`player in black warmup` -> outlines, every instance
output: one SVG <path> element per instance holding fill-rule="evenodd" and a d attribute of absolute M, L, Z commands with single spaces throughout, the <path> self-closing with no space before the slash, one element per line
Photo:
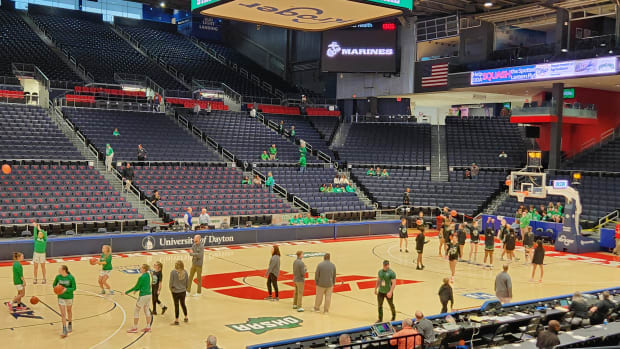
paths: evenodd
<path fill-rule="evenodd" d="M 457 236 L 459 248 L 459 256 L 463 257 L 464 246 L 466 242 L 467 237 L 466 228 L 464 223 L 460 223 L 457 232 Z"/>
<path fill-rule="evenodd" d="M 456 267 L 458 260 L 460 256 L 460 252 L 458 243 L 458 239 L 455 233 L 451 237 L 450 242 L 446 245 L 448 246 L 447 251 L 447 256 L 449 261 L 449 265 L 451 273 L 451 282 L 454 282 Z"/>
<path fill-rule="evenodd" d="M 158 261 L 153 264 L 153 269 L 151 272 L 151 277 L 152 307 L 153 307 L 152 311 L 152 315 L 158 315 L 156 310 L 157 304 L 160 304 L 162 308 L 161 314 L 164 315 L 167 309 L 167 307 L 159 300 L 159 296 L 161 291 L 162 279 L 162 270 L 163 266 L 161 262 Z"/>
<path fill-rule="evenodd" d="M 422 261 L 423 255 L 423 250 L 425 243 L 426 245 L 424 230 L 425 230 L 424 226 L 421 225 L 418 227 L 419 233 L 416 237 L 416 249 L 417 255 L 416 266 L 416 270 L 423 270 L 424 266 Z"/>
<path fill-rule="evenodd" d="M 407 219 L 402 217 L 401 221 L 401 225 L 399 227 L 400 250 L 401 253 L 402 251 L 403 240 L 405 243 L 405 250 L 407 254 L 408 252 L 408 236 L 407 223 Z"/>
<path fill-rule="evenodd" d="M 516 246 L 516 242 L 517 238 L 514 229 L 510 228 L 508 232 L 505 236 L 505 249 L 508 259 L 509 262 L 512 262 L 515 258 L 514 251 Z"/>

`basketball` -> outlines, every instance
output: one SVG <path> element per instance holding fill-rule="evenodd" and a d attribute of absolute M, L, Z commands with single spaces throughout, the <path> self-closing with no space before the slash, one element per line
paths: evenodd
<path fill-rule="evenodd" d="M 33 306 L 34 305 L 38 304 L 39 300 L 36 296 L 32 296 L 30 300 L 30 302 Z"/>
<path fill-rule="evenodd" d="M 457 212 L 456 210 L 452 210 L 450 214 L 451 214 L 452 217 L 456 217 L 457 216 Z"/>
<path fill-rule="evenodd" d="M 6 164 L 3 164 L 2 166 L 2 170 L 3 174 L 7 175 L 11 173 L 11 169 L 10 165 Z"/>
<path fill-rule="evenodd" d="M 65 289 L 62 285 L 58 284 L 53 288 L 54 292 L 56 295 L 60 295 L 60 294 L 64 293 Z"/>
<path fill-rule="evenodd" d="M 511 184 L 511 180 L 509 179 L 508 179 L 505 181 L 505 185 L 508 186 L 512 185 Z"/>
<path fill-rule="evenodd" d="M 93 257 L 93 258 L 90 259 L 89 262 L 91 265 L 96 265 L 97 263 L 97 259 Z"/>
<path fill-rule="evenodd" d="M 423 221 L 421 220 L 417 220 L 416 223 L 419 227 L 420 226 L 423 224 Z"/>

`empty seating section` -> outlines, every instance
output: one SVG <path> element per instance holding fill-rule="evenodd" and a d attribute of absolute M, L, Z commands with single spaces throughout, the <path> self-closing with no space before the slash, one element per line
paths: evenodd
<path fill-rule="evenodd" d="M 614 210 L 620 208 L 620 198 L 618 195 L 618 188 L 620 188 L 620 177 L 603 177 L 583 175 L 580 185 L 574 186 L 579 190 L 581 202 L 583 207 L 582 212 L 581 219 L 596 222 L 602 217 Z M 517 209 L 520 205 L 533 205 L 537 208 L 543 203 L 546 207 L 549 202 L 565 202 L 565 198 L 560 196 L 551 196 L 544 199 L 540 199 L 526 198 L 524 203 L 519 203 L 515 197 L 510 197 L 494 212 L 497 214 L 513 217 Z M 548 181 L 554 179 L 570 179 L 568 175 L 561 175 L 553 177 L 547 177 Z"/>
<path fill-rule="evenodd" d="M 8 104 L 0 104 L 0 134 L 0 159 L 30 159 L 77 160 L 83 158 L 78 151 L 39 106 Z"/>
<path fill-rule="evenodd" d="M 369 193 L 369 197 L 380 204 L 384 208 L 391 208 L 400 206 L 403 202 L 403 195 L 406 188 L 410 188 L 410 204 L 414 206 L 437 207 L 442 207 L 446 206 L 469 215 L 477 213 L 493 193 L 499 191 L 500 186 L 507 173 L 501 172 L 481 171 L 479 176 L 475 179 L 464 181 L 456 178 L 462 178 L 463 173 L 455 173 L 449 182 L 430 182 L 430 172 L 423 169 L 405 168 L 388 168 L 389 177 L 366 176 L 367 168 L 354 168 L 352 172 L 356 179 Z"/>
<path fill-rule="evenodd" d="M 160 113 L 115 111 L 65 107 L 63 111 L 64 116 L 68 118 L 100 152 L 105 152 L 106 144 L 110 144 L 114 150 L 115 156 L 114 160 L 120 160 L 137 161 L 137 144 L 141 144 L 147 151 L 147 161 L 185 161 L 192 162 L 219 161 L 219 156 L 182 129 L 166 116 Z M 115 128 L 119 130 L 120 136 L 112 136 Z"/>
<path fill-rule="evenodd" d="M 239 159 L 252 163 L 260 162 L 262 153 L 267 150 L 274 143 L 277 149 L 277 158 L 279 162 L 298 163 L 299 159 L 299 150 L 298 146 L 291 143 L 274 131 L 255 119 L 248 118 L 247 113 L 226 111 L 213 111 L 209 116 L 201 114 L 198 118 L 192 114 L 187 116 L 191 123 L 219 143 L 222 147 L 231 152 Z M 308 154 L 307 162 L 310 163 L 322 162 Z"/>
<path fill-rule="evenodd" d="M 336 131 L 339 125 L 339 119 L 334 117 L 316 116 L 310 116 L 309 119 L 311 123 L 318 131 L 325 140 L 327 144 L 329 143 Z"/>
<path fill-rule="evenodd" d="M 266 114 L 264 115 L 267 119 L 279 124 L 282 120 L 284 123 L 284 128 L 290 132 L 291 126 L 295 126 L 295 137 L 303 140 L 312 145 L 313 149 L 319 150 L 327 154 L 333 159 L 334 157 L 333 152 L 328 147 L 327 141 L 330 139 L 325 140 L 313 125 L 305 118 L 299 115 Z"/>
<path fill-rule="evenodd" d="M 228 110 L 228 106 L 225 105 L 223 101 L 219 100 L 195 100 L 186 98 L 182 98 L 168 97 L 165 102 L 175 106 L 180 106 L 186 108 L 193 108 L 197 104 L 204 110 L 209 104 L 212 110 L 224 110 L 224 111 Z"/>
<path fill-rule="evenodd" d="M 292 107 L 276 105 L 262 104 L 258 104 L 257 107 L 258 110 L 264 112 L 262 113 L 281 114 L 296 115 L 300 115 L 300 109 L 297 107 Z M 248 104 L 248 108 L 252 108 L 254 104 Z"/>
<path fill-rule="evenodd" d="M 394 164 L 417 165 L 430 165 L 430 151 L 431 147 L 430 138 L 430 125 L 424 124 L 369 124 L 360 123 L 352 125 L 345 142 L 344 147 L 336 149 L 341 159 L 350 163 L 367 164 Z"/>
<path fill-rule="evenodd" d="M 143 91 L 132 91 L 126 90 L 105 88 L 97 87 L 79 86 L 75 86 L 74 91 L 79 94 L 85 95 L 106 96 L 128 97 L 139 97 L 146 98 L 146 93 Z"/>
<path fill-rule="evenodd" d="M 3 175 L 0 181 L 0 221 L 2 225 L 25 225 L 35 221 L 44 224 L 69 223 L 96 221 L 117 221 L 140 220 L 144 217 L 129 205 L 95 169 L 84 164 L 72 165 L 12 165 L 12 172 L 8 175 Z"/>
<path fill-rule="evenodd" d="M 184 89 L 184 87 L 157 64 L 148 59 L 137 51 L 123 39 L 110 29 L 108 24 L 70 17 L 60 17 L 45 15 L 33 15 L 33 20 L 61 47 L 67 50 L 76 58 L 77 62 L 85 67 L 86 71 L 92 74 L 96 82 L 105 83 L 115 83 L 114 73 L 122 73 L 144 75 L 149 77 L 164 89 Z"/>
<path fill-rule="evenodd" d="M 211 56 L 198 47 L 183 35 L 154 29 L 146 27 L 121 26 L 122 30 L 130 35 L 135 39 L 152 54 L 172 66 L 185 76 L 187 82 L 193 79 L 200 80 L 219 81 L 223 82 L 242 95 L 261 96 L 269 96 L 269 94 L 254 84 L 249 80 L 242 77 L 223 64 L 211 58 Z"/>
<path fill-rule="evenodd" d="M 579 155 L 569 163 L 566 167 L 570 169 L 575 169 L 595 171 L 607 171 L 620 172 L 620 138 L 617 138 L 609 142 L 596 149 L 587 151 Z"/>
<path fill-rule="evenodd" d="M 333 168 L 324 168 L 308 167 L 305 173 L 299 173 L 298 168 L 292 167 L 260 167 L 257 169 L 266 175 L 270 171 L 272 172 L 275 182 L 286 189 L 290 193 L 299 197 L 312 207 L 320 212 L 334 212 L 368 210 L 373 210 L 365 205 L 358 197 L 355 193 L 347 193 L 349 192 L 338 193 L 320 192 L 319 189 L 322 184 L 330 184 L 338 174 Z"/>
<path fill-rule="evenodd" d="M 201 208 L 206 208 L 210 216 L 231 216 L 280 214 L 297 212 L 289 204 L 262 186 L 242 185 L 243 176 L 241 171 L 235 168 L 227 167 L 151 166 L 136 166 L 134 170 L 136 175 L 135 184 L 149 197 L 156 188 L 163 199 L 157 205 L 173 218 L 181 218 L 189 206 L 194 210 L 194 217 L 198 217 Z"/>
<path fill-rule="evenodd" d="M 482 167 L 494 167 L 517 168 L 526 162 L 526 142 L 519 129 L 518 124 L 511 124 L 509 118 L 500 117 L 486 118 L 478 118 L 474 117 L 462 119 L 455 117 L 446 117 L 446 132 L 448 152 L 448 161 L 451 166 L 470 166 L 473 162 Z M 503 151 L 507 154 L 507 158 L 499 158 L 499 154 Z"/>
<path fill-rule="evenodd" d="M 51 80 L 60 80 L 81 82 L 82 81 L 32 30 L 17 12 L 0 10 L 0 53 L 0 76 L 13 76 L 11 63 L 26 63 L 35 65 Z"/>
<path fill-rule="evenodd" d="M 337 117 L 340 116 L 340 111 L 335 110 L 331 111 L 329 109 L 323 108 L 306 108 L 306 111 L 307 115 L 312 116 L 333 116 Z"/>

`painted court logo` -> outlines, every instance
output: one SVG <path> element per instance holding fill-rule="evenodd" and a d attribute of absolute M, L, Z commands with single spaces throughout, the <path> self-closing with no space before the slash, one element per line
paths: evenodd
<path fill-rule="evenodd" d="M 288 329 L 300 327 L 303 320 L 297 318 L 292 316 L 288 316 L 284 317 L 268 317 L 250 318 L 244 323 L 225 325 L 237 332 L 250 332 L 259 335 L 271 330 L 282 329 Z"/>

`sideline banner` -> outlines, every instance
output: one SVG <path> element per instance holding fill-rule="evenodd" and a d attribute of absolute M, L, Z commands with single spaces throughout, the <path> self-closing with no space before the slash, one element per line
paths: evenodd
<path fill-rule="evenodd" d="M 49 238 L 47 246 L 47 258 L 99 254 L 102 245 L 107 244 L 111 245 L 114 252 L 126 252 L 189 248 L 193 243 L 193 236 L 199 234 L 206 247 L 287 241 L 339 238 L 345 237 L 360 236 L 395 234 L 400 222 L 395 220 L 392 221 L 379 221 L 352 223 L 326 224 L 306 226 L 276 226 L 253 228 L 176 232 L 91 235 L 66 238 Z M 0 241 L 0 260 L 10 260 L 14 251 L 23 252 L 25 259 L 31 259 L 33 251 L 33 239 L 17 240 Z"/>

